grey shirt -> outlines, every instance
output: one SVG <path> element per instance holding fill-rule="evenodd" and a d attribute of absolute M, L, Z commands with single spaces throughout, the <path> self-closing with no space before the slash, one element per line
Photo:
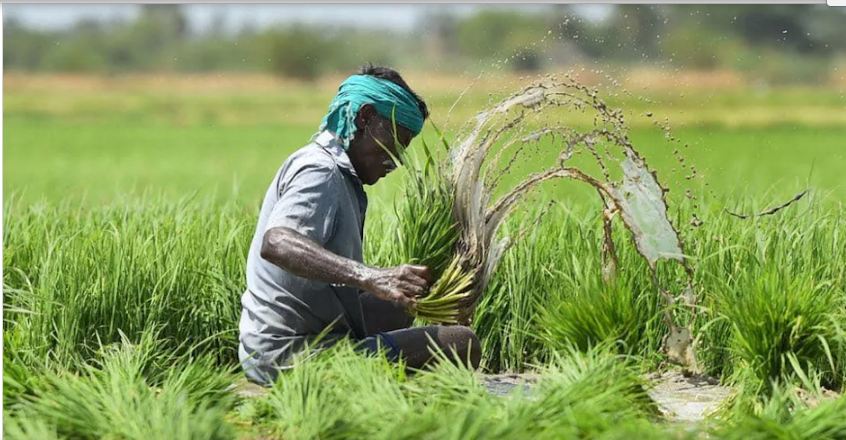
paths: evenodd
<path fill-rule="evenodd" d="M 362 240 L 367 199 L 361 183 L 345 152 L 331 132 L 325 131 L 316 136 L 311 143 L 293 153 L 280 168 L 266 192 L 247 259 L 246 274 L 247 289 L 241 297 L 242 310 L 239 327 L 240 335 L 239 357 L 246 368 L 258 369 L 275 378 L 275 369 L 289 367 L 292 354 L 300 350 L 305 342 L 322 332 L 327 331 L 329 340 L 345 335 L 363 339 L 365 333 L 358 289 L 350 287 L 337 286 L 296 276 L 263 259 L 260 254 L 264 233 L 272 227 L 287 227 L 307 236 L 335 254 L 362 262 Z"/>

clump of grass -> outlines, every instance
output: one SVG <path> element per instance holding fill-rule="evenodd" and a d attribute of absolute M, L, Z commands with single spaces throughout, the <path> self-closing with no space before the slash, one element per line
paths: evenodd
<path fill-rule="evenodd" d="M 39 364 L 54 364 L 69 368 L 91 358 L 98 345 L 121 341 L 121 332 L 133 340 L 150 328 L 157 328 L 166 344 L 188 341 L 193 345 L 202 343 L 202 350 L 216 354 L 220 360 L 230 362 L 236 359 L 239 296 L 243 291 L 243 273 L 253 214 L 236 205 L 216 205 L 208 201 L 166 202 L 155 197 L 141 198 L 132 202 L 90 209 L 82 209 L 65 205 L 44 205 L 22 206 L 12 203 L 5 206 L 4 255 L 4 330 L 13 334 L 14 344 Z"/>
<path fill-rule="evenodd" d="M 647 393 L 647 387 L 634 365 L 633 359 L 616 355 L 609 344 L 599 344 L 583 352 L 573 346 L 561 350 L 552 357 L 551 362 L 540 370 L 542 379 L 538 385 L 533 408 L 539 412 L 538 417 L 543 418 L 543 413 L 551 411 L 559 411 L 563 408 L 577 408 L 582 404 L 586 410 L 593 407 L 622 419 L 629 417 L 657 418 L 659 414 L 657 407 Z"/>
<path fill-rule="evenodd" d="M 806 275 L 783 271 L 764 274 L 752 280 L 748 280 L 734 290 L 722 293 L 718 299 L 718 311 L 731 327 L 727 346 L 735 363 L 734 380 L 744 385 L 754 394 L 766 393 L 774 381 L 795 379 L 798 371 L 816 370 L 821 373 L 824 384 L 835 389 L 841 387 L 846 363 L 846 342 L 837 324 L 846 321 L 846 297 L 830 286 L 820 283 Z"/>
<path fill-rule="evenodd" d="M 404 371 L 392 365 L 383 357 L 372 356 L 366 357 L 356 352 L 350 343 L 342 342 L 314 356 L 299 356 L 294 362 L 295 367 L 281 374 L 268 395 L 253 403 L 246 410 L 252 419 L 259 422 L 271 432 L 285 439 L 342 438 L 368 438 L 380 421 L 373 419 L 390 414 L 402 414 L 408 406 L 407 400 L 400 391 L 399 384 L 404 378 Z"/>
<path fill-rule="evenodd" d="M 431 322 L 444 323 L 457 323 L 458 313 L 454 303 L 467 296 L 472 280 L 470 274 L 462 270 L 459 260 L 454 254 L 460 233 L 455 217 L 455 188 L 448 176 L 448 170 L 436 160 L 435 155 L 423 140 L 423 159 L 417 159 L 406 153 L 402 160 L 409 170 L 406 181 L 404 196 L 397 205 L 396 210 L 398 224 L 393 252 L 395 263 L 421 264 L 428 267 L 436 281 L 427 296 L 419 300 L 415 312 L 418 317 Z"/>
<path fill-rule="evenodd" d="M 55 425 L 52 425 L 44 420 L 39 418 L 27 418 L 14 416 L 8 417 L 4 417 L 4 425 L 3 429 L 5 438 L 14 439 L 58 440 L 61 438 Z"/>
<path fill-rule="evenodd" d="M 660 437 L 660 429 L 648 427 L 649 421 L 655 418 L 656 410 L 632 364 L 600 347 L 582 354 L 572 350 L 560 356 L 541 372 L 540 382 L 530 392 L 515 391 L 503 398 L 488 394 L 475 373 L 463 366 L 443 361 L 428 369 L 407 377 L 403 367 L 392 364 L 380 356 L 365 356 L 354 351 L 349 344 L 342 343 L 315 356 L 298 358 L 296 368 L 282 373 L 269 395 L 254 403 L 243 413 L 254 418 L 260 427 L 283 438 L 364 438 L 387 439 L 438 438 L 551 438 L 611 436 L 644 428 Z"/>
<path fill-rule="evenodd" d="M 737 439 L 808 439 L 839 439 L 846 438 L 846 420 L 843 416 L 846 412 L 846 396 L 833 397 L 824 395 L 819 387 L 808 384 L 803 388 L 777 381 L 773 386 L 770 395 L 754 402 L 752 405 L 738 405 L 721 422 L 711 429 L 710 433 L 716 437 L 732 440 Z"/>
<path fill-rule="evenodd" d="M 555 302 L 551 298 L 558 288 L 565 288 L 558 262 L 570 258 L 560 244 L 573 243 L 580 247 L 584 237 L 580 237 L 581 229 L 577 223 L 571 221 L 562 210 L 554 209 L 547 218 L 556 217 L 556 222 L 542 222 L 532 229 L 504 255 L 497 271 L 493 276 L 487 293 L 480 301 L 473 324 L 482 344 L 484 356 L 483 364 L 486 369 L 494 371 L 522 371 L 528 363 L 541 363 L 549 345 L 541 337 L 542 331 L 538 318 L 544 309 Z M 521 223 L 527 220 L 521 216 L 515 215 L 503 228 L 506 235 L 517 233 L 524 227 Z"/>
<path fill-rule="evenodd" d="M 222 439 L 234 438 L 234 432 L 223 416 L 233 407 L 234 400 L 228 389 L 234 379 L 231 373 L 216 367 L 213 357 L 193 358 L 157 350 L 158 340 L 152 332 L 147 332 L 136 345 L 127 341 L 102 348 L 96 362 L 86 363 L 79 368 L 80 372 L 60 371 L 43 376 L 43 382 L 10 417 L 6 432 L 8 438 L 24 438 L 35 433 L 56 434 L 62 437 L 89 439 L 108 438 L 141 439 L 159 438 Z"/>
<path fill-rule="evenodd" d="M 598 279 L 571 292 L 558 292 L 559 301 L 554 301 L 549 308 L 541 310 L 540 327 L 544 338 L 550 348 L 557 349 L 568 344 L 573 344 L 581 350 L 587 350 L 594 345 L 607 342 L 617 345 L 621 352 L 633 354 L 646 355 L 660 347 L 660 339 L 655 336 L 658 332 L 660 324 L 660 308 L 655 295 L 650 295 L 651 291 L 639 292 L 622 281 L 611 284 L 604 284 Z"/>

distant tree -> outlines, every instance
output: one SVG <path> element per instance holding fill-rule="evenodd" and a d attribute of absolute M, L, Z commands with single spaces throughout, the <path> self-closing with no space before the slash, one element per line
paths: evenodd
<path fill-rule="evenodd" d="M 659 46 L 663 52 L 663 57 L 669 60 L 672 64 L 700 69 L 707 69 L 725 66 L 729 58 L 736 55 L 740 49 L 738 39 L 717 31 L 712 28 L 697 24 L 690 23 L 684 26 L 674 26 L 666 34 Z"/>
<path fill-rule="evenodd" d="M 457 22 L 457 29 L 456 42 L 461 54 L 479 59 L 486 59 L 497 58 L 503 60 L 512 59 L 514 68 L 520 70 L 537 70 L 541 65 L 539 50 L 536 46 L 547 33 L 549 29 L 543 18 L 536 15 L 509 11 L 487 10 Z"/>
<path fill-rule="evenodd" d="M 332 43 L 322 31 L 299 25 L 270 31 L 261 34 L 260 40 L 265 44 L 271 70 L 274 74 L 307 80 L 311 80 L 323 73 L 326 59 L 333 56 L 334 50 Z"/>
<path fill-rule="evenodd" d="M 600 58 L 607 57 L 617 52 L 618 35 L 607 23 L 597 23 L 589 22 L 573 11 L 572 5 L 555 5 L 551 15 L 553 24 L 551 28 L 559 43 L 555 46 L 560 46 L 571 51 L 576 50 L 577 54 L 592 58 Z"/>
<path fill-rule="evenodd" d="M 658 55 L 661 40 L 666 37 L 664 10 L 661 6 L 651 5 L 622 5 L 615 8 L 613 15 L 606 23 L 609 33 L 613 35 L 613 40 L 609 41 L 611 45 L 611 51 L 616 57 L 628 60 L 648 58 L 652 58 Z"/>
<path fill-rule="evenodd" d="M 14 68 L 28 70 L 36 70 L 42 67 L 45 54 L 56 44 L 56 38 L 47 33 L 28 29 L 14 17 L 4 18 L 3 35 L 3 60 L 5 68 Z"/>
<path fill-rule="evenodd" d="M 458 27 L 458 19 L 453 15 L 443 11 L 441 8 L 436 8 L 425 13 L 419 23 L 419 35 L 422 35 L 421 41 L 424 51 L 428 57 L 435 59 L 458 56 L 458 49 L 454 43 L 457 39 Z"/>
<path fill-rule="evenodd" d="M 432 9 L 416 27 L 406 32 L 304 25 L 261 29 L 254 23 L 246 23 L 237 34 L 224 29 L 225 16 L 217 16 L 208 32 L 191 34 L 183 9 L 177 5 L 144 5 L 136 18 L 106 21 L 82 21 L 65 30 L 29 29 L 11 15 L 4 16 L 4 65 L 7 70 L 103 72 L 170 70 L 184 71 L 235 70 L 263 70 L 286 76 L 310 79 L 331 71 L 349 72 L 365 62 L 421 68 L 458 69 L 484 62 L 509 60 L 507 66 L 516 70 L 538 70 L 548 63 L 578 63 L 587 58 L 609 63 L 670 62 L 681 67 L 708 68 L 731 68 L 779 81 L 816 81 L 829 75 L 832 63 L 846 56 L 846 9 L 811 5 L 710 5 L 612 6 L 608 17 L 598 22 L 584 18 L 567 5 L 551 6 L 539 12 L 484 8 L 469 16 L 459 16 L 442 8 Z"/>
<path fill-rule="evenodd" d="M 738 37 L 750 45 L 783 49 L 804 53 L 829 53 L 836 49 L 846 48 L 846 12 L 837 9 L 819 5 L 727 5 L 716 5 L 705 8 L 677 5 L 667 6 L 673 13 L 675 20 L 679 26 L 691 23 L 719 32 Z"/>

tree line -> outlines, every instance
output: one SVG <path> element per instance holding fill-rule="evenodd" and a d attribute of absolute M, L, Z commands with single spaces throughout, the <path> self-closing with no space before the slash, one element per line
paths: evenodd
<path fill-rule="evenodd" d="M 9 17 L 4 24 L 4 64 L 7 70 L 115 73 L 143 71 L 203 72 L 208 71 L 261 71 L 308 80 L 333 71 L 349 71 L 365 61 L 407 67 L 457 70 L 508 59 L 508 69 L 532 71 L 593 60 L 614 65 L 648 64 L 695 69 L 726 68 L 749 72 L 773 80 L 817 80 L 846 55 L 846 13 L 836 8 L 805 5 L 665 5 L 647 6 L 617 5 L 604 20 L 592 21 L 575 14 L 570 5 L 551 5 L 541 13 L 487 8 L 468 16 L 458 16 L 437 8 L 425 14 L 416 26 L 405 31 L 308 26 L 303 24 L 281 25 L 260 29 L 248 25 L 236 32 L 227 32 L 219 19 L 201 33 L 190 33 L 183 10 L 177 5 L 144 5 L 134 20 L 103 21 L 83 20 L 64 30 L 34 30 Z"/>

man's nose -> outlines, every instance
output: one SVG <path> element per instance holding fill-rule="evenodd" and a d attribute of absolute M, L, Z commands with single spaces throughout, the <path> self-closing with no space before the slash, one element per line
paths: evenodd
<path fill-rule="evenodd" d="M 385 168 L 387 174 L 391 172 L 397 168 L 397 166 L 393 159 L 390 158 L 383 160 L 382 164 Z"/>

